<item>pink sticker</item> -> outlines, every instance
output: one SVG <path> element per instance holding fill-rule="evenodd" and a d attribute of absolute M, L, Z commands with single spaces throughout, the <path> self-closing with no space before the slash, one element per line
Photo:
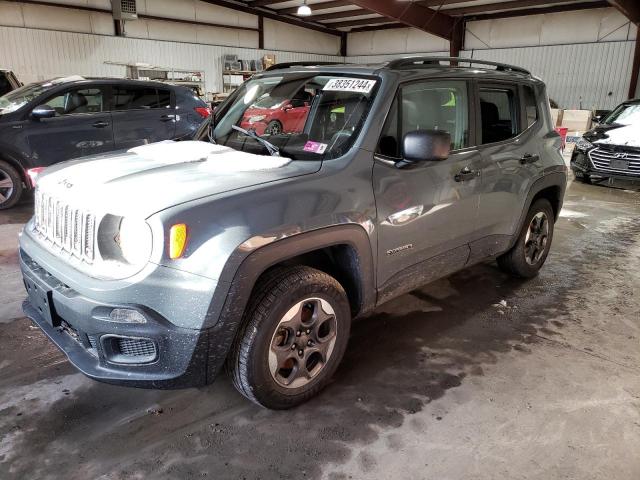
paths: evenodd
<path fill-rule="evenodd" d="M 316 142 L 311 141 L 307 141 L 303 149 L 304 151 L 313 153 L 322 154 L 324 153 L 327 147 L 327 144 Z"/>

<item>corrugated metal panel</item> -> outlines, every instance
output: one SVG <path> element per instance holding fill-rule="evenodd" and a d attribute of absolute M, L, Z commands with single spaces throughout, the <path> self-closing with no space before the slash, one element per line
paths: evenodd
<path fill-rule="evenodd" d="M 426 53 L 402 53 L 394 54 L 372 55 L 348 56 L 346 58 L 346 62 L 349 63 L 363 64 L 372 63 L 379 63 L 391 60 L 398 58 L 416 56 L 448 56 L 450 52 L 430 52 Z"/>
<path fill-rule="evenodd" d="M 558 102 L 560 108 L 571 109 L 577 108 L 588 109 L 611 109 L 627 98 L 631 75 L 634 41 L 622 41 L 610 42 L 532 47 L 464 51 L 462 56 L 513 64 L 526 68 L 546 82 L 549 97 Z"/>
<path fill-rule="evenodd" d="M 243 59 L 260 59 L 264 54 L 274 53 L 278 62 L 309 61 L 343 61 L 343 57 L 338 56 L 207 45 L 94 35 L 90 34 L 61 32 L 13 27 L 0 27 L 0 66 L 14 70 L 20 79 L 25 83 L 54 77 L 71 75 L 124 77 L 127 69 L 123 66 L 105 64 L 106 61 L 125 63 L 141 62 L 180 69 L 192 69 L 205 72 L 206 90 L 212 92 L 221 91 L 223 63 L 222 59 L 225 54 L 236 54 Z"/>

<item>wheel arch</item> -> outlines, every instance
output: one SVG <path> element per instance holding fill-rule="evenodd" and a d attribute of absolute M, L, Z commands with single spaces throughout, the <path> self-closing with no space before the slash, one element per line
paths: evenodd
<path fill-rule="evenodd" d="M 559 167 L 558 169 L 548 173 L 533 183 L 527 195 L 525 203 L 518 222 L 517 228 L 509 245 L 509 249 L 514 246 L 523 227 L 526 216 L 533 203 L 540 198 L 545 198 L 551 203 L 554 213 L 554 220 L 557 221 L 562 207 L 564 195 L 566 190 L 567 176 L 565 167 Z"/>
<path fill-rule="evenodd" d="M 237 268 L 230 266 L 228 271 L 222 273 L 223 280 L 231 275 L 229 288 L 214 325 L 209 330 L 209 352 L 207 377 L 209 381 L 213 380 L 223 365 L 231 345 L 242 322 L 245 309 L 257 284 L 265 273 L 279 266 L 306 265 L 318 269 L 335 277 L 346 291 L 354 316 L 360 316 L 374 309 L 376 301 L 375 276 L 374 263 L 371 244 L 367 232 L 362 226 L 355 224 L 349 224 L 324 228 L 291 236 L 256 249 L 244 257 Z M 323 263 L 329 258 L 329 263 Z"/>
<path fill-rule="evenodd" d="M 4 161 L 14 168 L 17 172 L 25 186 L 25 190 L 30 190 L 32 187 L 31 183 L 27 176 L 26 170 L 23 165 L 19 161 L 12 157 L 8 155 L 0 153 L 0 161 Z"/>

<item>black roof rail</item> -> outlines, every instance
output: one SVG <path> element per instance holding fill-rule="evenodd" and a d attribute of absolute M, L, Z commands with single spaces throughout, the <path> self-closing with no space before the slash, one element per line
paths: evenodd
<path fill-rule="evenodd" d="M 263 71 L 268 71 L 293 67 L 300 66 L 314 66 L 335 65 L 340 65 L 344 62 L 337 62 L 321 61 L 317 62 L 307 61 L 301 61 L 299 62 L 290 62 L 274 64 Z"/>
<path fill-rule="evenodd" d="M 389 69 L 398 69 L 424 66 L 425 67 L 441 65 L 441 61 L 446 61 L 451 64 L 456 63 L 465 63 L 490 66 L 495 66 L 497 71 L 510 71 L 524 74 L 531 75 L 529 71 L 523 68 L 511 65 L 495 62 L 468 58 L 456 57 L 421 56 L 405 57 L 389 61 L 385 67 Z"/>

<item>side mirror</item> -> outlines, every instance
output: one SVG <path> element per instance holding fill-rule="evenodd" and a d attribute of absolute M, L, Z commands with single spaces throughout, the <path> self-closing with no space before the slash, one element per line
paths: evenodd
<path fill-rule="evenodd" d="M 437 130 L 417 130 L 406 133 L 403 139 L 403 159 L 397 163 L 398 168 L 424 161 L 439 161 L 447 159 L 450 153 L 451 143 L 451 137 L 448 132 Z"/>
<path fill-rule="evenodd" d="M 40 105 L 34 108 L 31 113 L 32 118 L 37 119 L 51 118 L 56 116 L 56 112 L 51 106 L 44 104 L 46 105 Z"/>
<path fill-rule="evenodd" d="M 294 108 L 294 106 L 290 103 L 288 103 L 284 105 L 283 109 L 285 112 L 290 110 Z"/>

